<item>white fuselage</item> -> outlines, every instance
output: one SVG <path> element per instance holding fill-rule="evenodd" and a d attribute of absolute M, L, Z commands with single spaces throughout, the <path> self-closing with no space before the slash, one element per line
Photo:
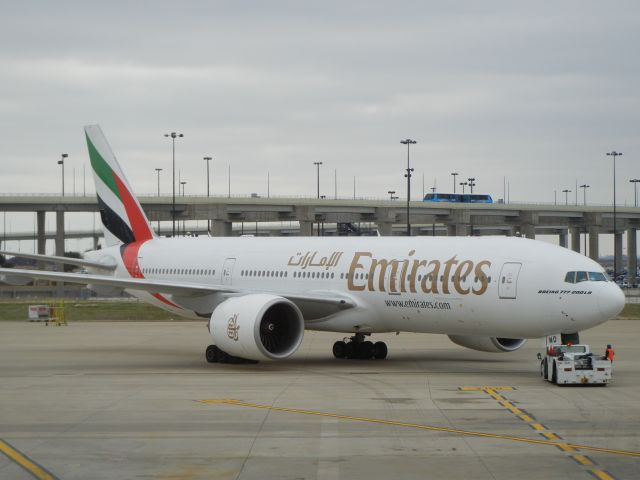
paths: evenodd
<path fill-rule="evenodd" d="M 130 277 L 132 268 L 140 269 L 135 273 L 149 279 L 206 285 L 229 285 L 242 290 L 286 295 L 296 293 L 338 294 L 353 301 L 357 307 L 339 311 L 327 316 L 314 316 L 312 307 L 305 316 L 305 329 L 344 332 L 377 332 L 402 331 L 516 338 L 533 338 L 560 332 L 577 332 L 604 322 L 616 314 L 624 300 L 620 289 L 610 281 L 565 282 L 566 273 L 571 271 L 604 272 L 598 263 L 570 250 L 541 242 L 518 238 L 500 237 L 274 237 L 193 238 L 152 239 L 139 246 L 136 266 L 125 266 L 117 246 L 90 253 L 90 257 L 111 256 L 118 264 L 115 276 Z M 129 292 L 184 317 L 199 318 L 209 316 L 218 303 L 225 299 L 218 294 L 197 298 L 166 296 L 176 307 L 140 291 Z"/>

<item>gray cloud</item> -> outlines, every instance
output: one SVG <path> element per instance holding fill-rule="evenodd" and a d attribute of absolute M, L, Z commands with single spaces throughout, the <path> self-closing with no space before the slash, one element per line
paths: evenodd
<path fill-rule="evenodd" d="M 170 168 L 170 147 L 162 133 L 177 129 L 187 136 L 178 144 L 178 161 L 191 193 L 205 192 L 203 155 L 214 155 L 214 192 L 226 193 L 226 167 L 231 164 L 234 193 L 265 192 L 267 171 L 275 194 L 314 194 L 315 182 L 313 161 L 323 160 L 322 187 L 332 196 L 334 168 L 338 171 L 339 195 L 350 196 L 355 175 L 359 195 L 384 197 L 388 188 L 403 192 L 405 152 L 398 140 L 410 136 L 420 141 L 413 149 L 418 194 L 423 173 L 428 188 L 436 179 L 439 189 L 451 190 L 451 171 L 478 178 L 478 188 L 501 198 L 504 175 L 510 180 L 512 200 L 553 202 L 553 190 L 574 189 L 575 180 L 591 184 L 590 201 L 605 203 L 611 199 L 610 163 L 603 153 L 614 148 L 626 152 L 619 167 L 621 200 L 634 202 L 628 178 L 640 176 L 634 157 L 640 149 L 636 126 L 640 124 L 639 63 L 635 50 L 640 41 L 640 12 L 636 2 L 463 2 L 267 2 L 25 2 L 5 5 L 0 25 L 0 123 L 3 133 L 0 154 L 5 167 L 0 180 L 0 191 L 58 191 L 57 157 L 64 150 L 79 173 L 86 158 L 82 125 L 100 122 L 137 191 L 155 192 L 155 167 Z M 165 174 L 162 190 L 171 189 Z"/>

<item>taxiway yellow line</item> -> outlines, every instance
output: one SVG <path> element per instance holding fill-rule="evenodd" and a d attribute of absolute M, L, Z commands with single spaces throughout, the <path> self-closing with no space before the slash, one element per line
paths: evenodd
<path fill-rule="evenodd" d="M 576 454 L 572 456 L 576 461 L 582 465 L 587 466 L 592 466 L 593 462 L 587 457 L 581 454 Z"/>
<path fill-rule="evenodd" d="M 10 459 L 27 471 L 39 480 L 56 480 L 56 478 L 42 467 L 31 460 L 19 451 L 4 441 L 0 439 L 0 452 L 7 456 Z"/>
<path fill-rule="evenodd" d="M 640 452 L 636 451 L 617 450 L 613 449 L 585 445 L 571 444 L 555 441 L 482 432 L 435 426 L 356 416 L 352 416 L 333 413 L 309 410 L 280 407 L 252 403 L 234 399 L 205 399 L 196 401 L 203 404 L 220 404 L 281 412 L 334 418 L 344 420 L 359 421 L 363 422 L 442 432 L 485 438 L 490 438 L 557 447 L 562 449 L 571 448 L 625 456 L 640 457 Z"/>
<path fill-rule="evenodd" d="M 461 387 L 460 390 L 471 391 L 475 390 L 484 392 L 490 396 L 502 406 L 506 408 L 526 423 L 538 433 L 547 439 L 553 441 L 559 441 L 563 439 L 553 432 L 549 431 L 546 427 L 519 409 L 503 396 L 498 394 L 496 390 L 501 387 Z M 583 466 L 587 471 L 600 480 L 615 480 L 615 477 L 600 468 L 596 462 L 585 455 L 581 454 L 580 449 L 589 450 L 593 450 L 592 447 L 579 446 L 562 443 L 557 443 L 556 446 L 568 454 L 567 456 Z"/>
<path fill-rule="evenodd" d="M 591 471 L 598 479 L 603 480 L 615 480 L 615 478 L 603 470 L 593 470 Z"/>

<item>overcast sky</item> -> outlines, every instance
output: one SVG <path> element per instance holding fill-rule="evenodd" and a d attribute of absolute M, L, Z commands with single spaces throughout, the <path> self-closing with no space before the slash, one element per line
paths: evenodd
<path fill-rule="evenodd" d="M 438 191 L 452 191 L 451 171 L 477 178 L 477 191 L 502 198 L 504 175 L 510 184 L 511 201 L 543 201 L 564 200 L 563 189 L 588 183 L 587 200 L 596 203 L 612 202 L 612 167 L 604 152 L 615 149 L 625 153 L 618 163 L 619 202 L 633 204 L 633 189 L 628 180 L 640 176 L 638 129 L 640 125 L 640 57 L 640 4 L 636 1 L 577 1 L 325 2 L 5 2 L 0 19 L 0 54 L 1 192 L 56 192 L 60 190 L 59 154 L 69 152 L 67 190 L 72 190 L 72 170 L 76 167 L 76 190 L 81 191 L 82 165 L 88 164 L 82 125 L 99 122 L 137 193 L 156 192 L 155 167 L 164 168 L 161 190 L 170 192 L 171 147 L 163 134 L 174 130 L 186 136 L 177 144 L 177 162 L 190 194 L 206 192 L 204 155 L 213 156 L 213 193 L 226 194 L 228 165 L 232 169 L 232 194 L 266 193 L 268 171 L 273 195 L 315 195 L 315 161 L 322 161 L 321 194 L 334 195 L 333 175 L 337 168 L 339 196 L 351 196 L 354 175 L 358 196 L 385 196 L 389 189 L 405 195 L 404 172 L 407 151 L 398 141 L 409 136 L 418 141 L 410 155 L 415 169 L 414 190 L 420 196 L 424 174 L 427 190 L 437 180 Z"/>

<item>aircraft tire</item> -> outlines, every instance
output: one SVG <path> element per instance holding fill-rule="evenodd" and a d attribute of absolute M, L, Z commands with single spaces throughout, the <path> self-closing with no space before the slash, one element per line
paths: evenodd
<path fill-rule="evenodd" d="M 347 344 L 343 341 L 336 341 L 333 346 L 333 354 L 335 358 L 337 358 L 341 359 L 346 357 Z"/>
<path fill-rule="evenodd" d="M 386 343 L 380 341 L 374 344 L 373 355 L 375 359 L 384 359 L 387 357 L 388 351 Z"/>
<path fill-rule="evenodd" d="M 359 345 L 359 352 L 358 358 L 363 359 L 370 359 L 374 357 L 374 344 L 370 341 L 365 341 Z"/>
<path fill-rule="evenodd" d="M 208 363 L 216 363 L 220 361 L 220 349 L 215 345 L 209 345 L 206 350 L 205 355 L 205 357 Z"/>
<path fill-rule="evenodd" d="M 346 343 L 345 350 L 345 357 L 343 358 L 351 359 L 356 358 L 356 346 L 354 342 L 351 341 Z"/>

